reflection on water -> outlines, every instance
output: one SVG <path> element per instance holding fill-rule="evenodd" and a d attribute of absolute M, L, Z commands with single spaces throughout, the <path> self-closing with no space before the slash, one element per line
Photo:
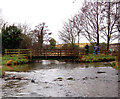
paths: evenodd
<path fill-rule="evenodd" d="M 106 67 L 106 63 L 107 64 L 111 64 L 106 62 L 102 63 L 103 62 L 99 63 L 72 63 L 60 62 L 56 60 L 39 60 L 41 61 L 37 61 L 34 63 L 28 64 L 16 65 L 8 66 L 4 65 L 2 68 L 3 71 L 11 71 L 22 72 L 26 72 L 31 70 L 40 69 L 55 69 L 53 68 L 62 69 L 67 69 L 80 68 L 78 67 L 82 68 L 95 67 L 93 68 L 100 67 Z M 110 65 L 107 65 L 108 66 L 110 67 Z"/>
<path fill-rule="evenodd" d="M 25 72 L 32 69 L 32 65 L 28 64 L 24 64 L 22 65 L 16 65 L 8 66 L 6 65 L 2 67 L 2 70 L 5 71 L 12 71 L 21 72 Z"/>
<path fill-rule="evenodd" d="M 114 69 L 111 67 L 106 67 L 106 63 L 90 63 L 92 64 L 84 63 L 70 63 L 60 62 L 56 60 L 49 61 L 42 60 L 44 61 L 37 61 L 36 63 L 30 64 L 21 65 L 9 67 L 4 67 L 4 70 L 6 70 L 6 74 L 4 79 L 3 80 L 3 87 L 2 85 L 3 96 L 11 97 L 15 96 L 36 97 L 117 97 L 118 95 L 118 71 Z M 70 79 L 68 81 L 68 78 L 72 78 Z"/>

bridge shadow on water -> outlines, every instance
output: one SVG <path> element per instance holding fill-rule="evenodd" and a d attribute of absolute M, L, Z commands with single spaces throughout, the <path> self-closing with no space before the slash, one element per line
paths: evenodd
<path fill-rule="evenodd" d="M 79 57 L 77 56 L 34 56 L 33 55 L 32 60 L 40 59 L 38 60 L 73 60 Z"/>

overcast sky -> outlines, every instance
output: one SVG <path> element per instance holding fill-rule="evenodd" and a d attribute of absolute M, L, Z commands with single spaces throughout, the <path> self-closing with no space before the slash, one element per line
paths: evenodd
<path fill-rule="evenodd" d="M 46 25 L 48 25 L 48 29 L 53 33 L 52 36 L 52 37 L 56 39 L 57 43 L 58 41 L 60 45 L 63 42 L 60 42 L 58 35 L 58 31 L 61 30 L 62 26 L 63 26 L 63 22 L 67 21 L 66 20 L 74 15 L 76 14 L 74 13 L 78 13 L 78 12 L 82 6 L 84 0 L 0 0 L 0 8 L 2 16 L 3 16 L 5 21 L 11 24 L 16 23 L 20 23 L 25 24 L 25 23 L 29 24 L 29 26 L 33 28 L 37 25 L 42 22 L 46 22 Z M 80 43 L 85 42 L 85 43 L 88 42 L 85 38 L 82 37 L 80 40 Z M 74 2 L 75 1 L 77 2 Z M 116 41 L 117 43 L 117 40 Z"/>
<path fill-rule="evenodd" d="M 0 0 L 0 9 L 2 10 L 2 14 L 6 21 L 12 24 L 15 23 L 27 23 L 31 26 L 29 27 L 33 27 L 37 25 L 42 22 L 46 22 L 46 23 L 48 26 L 49 30 L 53 33 L 52 36 L 53 37 L 58 41 L 58 31 L 62 28 L 63 24 L 64 20 L 65 21 L 76 13 L 80 10 L 80 6 L 81 7 L 84 0 L 77 0 L 74 2 L 75 0 Z"/>

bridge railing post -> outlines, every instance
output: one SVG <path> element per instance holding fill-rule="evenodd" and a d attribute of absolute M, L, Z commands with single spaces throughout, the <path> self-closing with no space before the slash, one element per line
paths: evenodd
<path fill-rule="evenodd" d="M 18 51 L 18 55 L 20 55 L 20 48 Z"/>
<path fill-rule="evenodd" d="M 30 60 L 32 60 L 32 52 L 33 51 L 29 50 L 30 54 Z"/>
<path fill-rule="evenodd" d="M 5 49 L 5 54 L 7 54 L 7 49 Z"/>
<path fill-rule="evenodd" d="M 60 58 L 61 56 L 61 49 L 60 51 Z"/>

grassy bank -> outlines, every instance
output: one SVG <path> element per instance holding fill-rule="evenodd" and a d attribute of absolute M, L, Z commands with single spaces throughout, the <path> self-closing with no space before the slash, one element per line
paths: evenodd
<path fill-rule="evenodd" d="M 22 55 L 6 55 L 2 56 L 2 60 L 1 58 L 2 62 L 0 64 L 5 65 L 6 65 L 9 60 L 12 60 L 12 64 L 16 63 L 17 64 L 24 64 L 29 62 L 28 58 Z"/>
<path fill-rule="evenodd" d="M 75 61 L 82 62 L 89 62 L 87 63 L 96 62 L 103 62 L 114 61 L 116 57 L 111 55 L 96 55 L 90 54 L 92 55 L 86 55 L 78 57 Z"/>
<path fill-rule="evenodd" d="M 118 70 L 120 70 L 120 62 L 118 63 L 119 62 L 114 62 L 113 64 L 112 62 L 112 67 Z"/>
<path fill-rule="evenodd" d="M 113 61 L 117 58 L 115 56 L 109 55 L 94 55 L 90 54 L 92 55 L 87 55 L 79 56 L 78 58 L 74 59 L 72 59 L 73 61 L 78 62 L 85 62 L 89 63 L 94 62 L 102 62 Z M 2 62 L 0 62 L 0 63 L 4 65 L 10 60 L 12 60 L 13 65 L 16 60 L 17 64 L 24 64 L 29 62 L 29 61 L 28 57 L 27 57 L 20 55 L 4 55 L 3 57 L 2 55 L 2 59 L 0 56 L 1 59 L 0 60 L 2 60 Z"/>
<path fill-rule="evenodd" d="M 118 70 L 120 70 L 120 62 L 118 63 L 114 60 L 116 60 L 116 56 L 108 55 L 86 55 L 78 57 L 75 61 L 82 63 L 80 62 L 85 63 L 99 62 L 104 62 L 115 61 L 107 65 L 110 66 Z M 118 66 L 118 64 L 119 64 L 119 65 Z"/>

